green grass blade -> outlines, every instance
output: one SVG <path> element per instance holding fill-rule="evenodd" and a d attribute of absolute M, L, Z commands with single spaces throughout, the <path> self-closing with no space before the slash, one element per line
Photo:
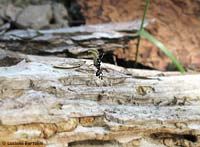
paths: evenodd
<path fill-rule="evenodd" d="M 146 0 L 146 5 L 145 6 L 143 15 L 140 27 L 140 31 L 139 29 L 140 32 L 143 28 L 144 22 L 146 15 L 150 0 Z M 136 68 L 138 57 L 140 44 L 141 38 L 141 36 L 138 36 L 138 39 L 136 49 L 135 62 L 135 66 Z"/>
<path fill-rule="evenodd" d="M 144 29 L 143 28 L 144 22 L 146 15 L 147 11 L 150 1 L 151 0 L 146 0 L 146 2 L 143 15 L 142 20 L 140 27 L 140 30 Z"/>
<path fill-rule="evenodd" d="M 155 45 L 164 52 L 165 55 L 168 56 L 175 65 L 180 72 L 185 72 L 186 70 L 184 68 L 179 62 L 173 55 L 163 44 L 150 34 L 147 32 L 143 30 L 139 30 L 141 31 L 138 31 L 138 35 L 147 39 Z"/>

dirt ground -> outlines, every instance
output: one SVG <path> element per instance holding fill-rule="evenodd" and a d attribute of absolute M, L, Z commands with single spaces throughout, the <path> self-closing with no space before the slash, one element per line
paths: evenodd
<path fill-rule="evenodd" d="M 155 0 L 150 2 L 150 5 L 147 14 L 147 18 L 154 18 L 156 19 L 155 23 L 151 25 L 148 29 L 148 31 L 164 44 L 181 62 L 185 66 L 189 69 L 200 71 L 200 30 L 200 0 L 189 0 L 185 1 L 181 0 Z M 86 0 L 78 0 L 77 2 L 80 4 L 82 13 L 83 13 L 87 24 L 95 24 L 105 22 L 112 22 L 131 21 L 137 19 L 141 19 L 143 11 L 145 5 L 145 1 L 131 0 Z M 139 62 L 145 65 L 161 70 L 173 70 L 173 67 L 171 65 L 171 61 L 158 49 L 153 45 L 143 38 L 142 44 L 139 55 Z M 136 47 L 136 41 L 130 41 L 128 50 L 121 49 L 117 49 L 115 53 L 118 58 L 124 58 L 127 60 L 134 60 Z"/>

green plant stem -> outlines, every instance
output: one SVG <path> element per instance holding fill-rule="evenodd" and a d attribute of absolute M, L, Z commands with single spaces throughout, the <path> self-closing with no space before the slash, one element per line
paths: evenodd
<path fill-rule="evenodd" d="M 143 15 L 141 25 L 140 26 L 140 30 L 139 31 L 143 30 L 144 21 L 146 16 L 147 11 L 149 4 L 150 0 L 146 0 L 146 3 Z M 135 60 L 135 68 L 137 65 L 137 63 L 139 50 L 141 38 L 141 37 L 139 34 L 137 41 L 136 51 Z"/>
<path fill-rule="evenodd" d="M 176 64 L 177 69 L 181 72 L 186 72 L 186 70 L 184 68 L 179 62 L 173 55 L 163 44 L 150 34 L 147 32 L 143 30 L 142 30 L 140 31 L 139 32 L 139 36 L 143 37 L 147 39 L 155 45 L 161 50 L 163 50 L 161 51 L 165 53 L 164 54 L 170 58 L 170 59 L 174 64 L 175 66 Z"/>

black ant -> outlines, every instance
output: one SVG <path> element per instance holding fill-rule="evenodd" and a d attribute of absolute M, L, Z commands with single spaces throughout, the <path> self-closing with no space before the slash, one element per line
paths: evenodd
<path fill-rule="evenodd" d="M 93 60 L 94 58 L 94 66 L 97 68 L 96 75 L 98 77 L 101 79 L 104 79 L 102 78 L 103 74 L 102 71 L 103 71 L 101 67 L 101 63 L 104 55 L 103 49 L 98 50 L 100 51 L 96 50 L 89 50 L 88 52 L 93 54 L 94 56 Z"/>

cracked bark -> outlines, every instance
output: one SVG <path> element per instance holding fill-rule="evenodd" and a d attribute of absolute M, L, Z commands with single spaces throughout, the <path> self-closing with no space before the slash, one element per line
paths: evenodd
<path fill-rule="evenodd" d="M 96 69 L 92 65 L 93 61 L 89 60 L 52 57 L 46 57 L 18 54 L 11 52 L 0 50 L 2 64 L 0 68 L 0 141 L 17 141 L 21 140 L 30 141 L 40 141 L 47 145 L 60 146 L 80 147 L 89 146 L 112 146 L 116 147 L 123 146 L 135 146 L 141 147 L 152 146 L 157 147 L 176 146 L 195 147 L 200 146 L 199 136 L 200 122 L 200 74 L 181 74 L 177 72 L 166 72 L 154 71 L 131 69 L 127 69 L 113 65 L 103 63 L 104 73 L 102 80 L 95 76 Z M 64 65 L 71 68 L 63 69 L 54 67 Z M 16 62 L 9 62 L 8 66 L 4 66 L 11 59 Z"/>
<path fill-rule="evenodd" d="M 136 37 L 136 31 L 139 30 L 140 24 L 140 20 L 136 20 L 131 22 L 115 23 L 108 23 L 96 25 L 91 25 L 76 27 L 70 27 L 52 30 L 15 30 L 7 32 L 0 36 L 0 47 L 9 50 L 32 54 L 44 54 L 48 55 L 49 54 L 72 57 L 84 58 L 88 58 L 87 51 L 90 49 L 102 49 L 106 52 L 112 51 L 118 48 L 127 48 L 127 45 L 130 40 Z M 155 21 L 153 20 L 145 20 L 144 27 Z"/>

